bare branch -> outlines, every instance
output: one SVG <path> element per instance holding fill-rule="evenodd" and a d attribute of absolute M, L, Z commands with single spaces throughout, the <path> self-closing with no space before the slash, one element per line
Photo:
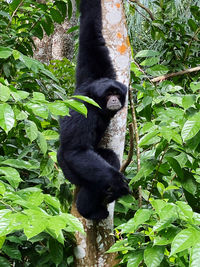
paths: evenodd
<path fill-rule="evenodd" d="M 153 83 L 165 80 L 169 78 L 177 76 L 186 74 L 198 71 L 200 71 L 200 66 L 199 66 L 197 67 L 196 67 L 188 69 L 174 73 L 170 73 L 165 75 L 159 76 L 155 78 L 151 79 L 151 82 L 155 82 Z"/>
<path fill-rule="evenodd" d="M 137 0 L 128 0 L 131 2 L 135 3 L 140 7 L 146 11 L 149 15 L 152 21 L 155 20 L 154 16 L 150 10 L 151 9 L 149 9 L 142 4 Z"/>
<path fill-rule="evenodd" d="M 137 161 L 137 171 L 141 170 L 140 169 L 140 158 L 139 141 L 139 137 L 137 123 L 136 115 L 135 110 L 133 99 L 132 91 L 130 89 L 129 91 L 130 107 L 132 116 L 133 124 L 133 126 L 135 134 L 136 147 Z"/>

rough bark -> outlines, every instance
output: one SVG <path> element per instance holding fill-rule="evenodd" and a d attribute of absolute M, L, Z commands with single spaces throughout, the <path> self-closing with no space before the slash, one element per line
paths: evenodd
<path fill-rule="evenodd" d="M 75 206 L 75 200 L 72 207 L 72 214 L 79 218 L 83 224 L 86 234 L 85 236 L 79 233 L 76 234 L 77 245 L 74 251 L 76 263 L 76 266 L 81 267 L 81 266 L 88 267 L 107 267 L 114 266 L 118 261 L 115 259 L 117 254 L 108 254 L 104 253 L 114 244 L 113 227 L 113 223 L 114 203 L 111 203 L 108 208 L 110 213 L 108 218 L 98 223 L 88 220 L 87 220 L 80 216 Z M 129 86 L 129 76 L 130 54 L 130 47 L 127 32 L 125 15 L 123 8 L 123 4 L 121 0 L 102 0 L 103 34 L 110 52 L 110 55 L 117 74 L 117 80 Z M 111 148 L 117 153 L 121 161 L 122 161 L 126 128 L 127 104 L 113 119 L 102 142 L 102 146 Z M 76 197 L 76 191 L 75 193 L 74 200 Z"/>
<path fill-rule="evenodd" d="M 68 29 L 69 29 L 73 26 L 77 25 L 77 19 L 75 14 L 76 12 L 75 0 L 72 0 L 73 10 L 72 17 L 69 21 L 67 17 L 62 24 L 62 25 L 56 23 L 54 32 L 51 36 L 47 36 L 46 33 L 41 41 L 38 37 L 33 37 L 36 48 L 34 52 L 34 57 L 38 60 L 44 63 L 49 63 L 51 59 L 52 60 L 62 60 L 64 56 L 70 60 L 71 60 L 73 56 L 74 52 L 74 44 L 73 37 L 72 39 L 73 34 L 68 34 L 66 33 Z M 36 0 L 39 2 L 44 2 L 46 1 L 40 0 Z"/>

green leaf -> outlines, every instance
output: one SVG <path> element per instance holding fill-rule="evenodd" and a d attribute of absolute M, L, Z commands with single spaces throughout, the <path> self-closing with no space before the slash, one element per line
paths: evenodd
<path fill-rule="evenodd" d="M 20 57 L 20 52 L 17 50 L 13 50 L 12 53 L 15 60 L 18 60 Z"/>
<path fill-rule="evenodd" d="M 193 105 L 194 105 L 194 104 L 196 101 L 196 96 L 194 95 L 184 95 L 182 99 L 182 105 L 184 109 L 187 109 Z"/>
<path fill-rule="evenodd" d="M 50 13 L 51 15 L 53 20 L 58 23 L 61 24 L 63 21 L 63 17 L 62 17 L 60 12 L 57 10 L 53 8 L 50 9 Z"/>
<path fill-rule="evenodd" d="M 29 95 L 29 93 L 25 91 L 19 90 L 16 92 L 11 92 L 11 94 L 16 101 L 20 101 L 26 99 Z"/>
<path fill-rule="evenodd" d="M 13 0 L 10 4 L 9 6 L 11 10 L 11 11 L 15 11 L 18 6 L 19 6 L 22 1 L 23 0 Z"/>
<path fill-rule="evenodd" d="M 200 82 L 191 82 L 190 85 L 190 87 L 194 93 L 198 90 L 200 90 Z"/>
<path fill-rule="evenodd" d="M 4 47 L 0 46 L 0 58 L 6 59 L 7 58 L 11 56 L 12 54 L 12 49 L 7 47 Z"/>
<path fill-rule="evenodd" d="M 3 183 L 0 182 L 0 195 L 3 195 L 6 191 L 6 189 Z"/>
<path fill-rule="evenodd" d="M 15 188 L 17 188 L 19 184 L 22 180 L 20 177 L 19 173 L 16 169 L 9 167 L 0 167 L 0 174 L 4 175 L 6 177 L 2 177 L 5 179 Z"/>
<path fill-rule="evenodd" d="M 54 168 L 54 162 L 51 158 L 47 157 L 48 158 L 43 159 L 41 163 L 40 170 L 41 174 L 40 172 L 40 176 L 44 176 L 48 177 L 50 175 Z"/>
<path fill-rule="evenodd" d="M 47 147 L 48 148 L 46 140 L 44 136 L 41 132 L 38 131 L 38 134 L 37 143 L 42 153 L 45 155 L 47 151 Z"/>
<path fill-rule="evenodd" d="M 192 118 L 186 121 L 182 129 L 181 135 L 184 141 L 191 139 L 193 137 L 199 132 L 200 128 L 200 119 L 195 117 L 193 120 Z"/>
<path fill-rule="evenodd" d="M 66 222 L 68 226 L 70 226 L 73 231 L 79 231 L 81 233 L 85 234 L 84 229 L 82 224 L 77 218 L 70 214 L 62 214 L 62 215 Z"/>
<path fill-rule="evenodd" d="M 170 203 L 167 203 L 158 214 L 160 215 L 160 220 L 154 225 L 153 230 L 154 231 L 161 231 L 163 229 L 167 228 L 171 223 L 177 219 L 177 208 L 174 204 Z"/>
<path fill-rule="evenodd" d="M 179 163 L 176 159 L 171 157 L 168 157 L 166 158 L 168 162 L 179 178 L 180 177 L 182 179 L 184 179 L 184 174 L 182 169 Z"/>
<path fill-rule="evenodd" d="M 63 260 L 63 248 L 62 244 L 60 244 L 57 240 L 53 239 L 50 239 L 49 242 L 49 249 L 52 261 L 56 264 L 60 264 Z"/>
<path fill-rule="evenodd" d="M 145 249 L 144 254 L 144 261 L 147 266 L 148 267 L 155 267 L 160 266 L 160 264 L 162 261 L 164 257 L 164 247 L 158 246 L 153 246 L 155 247 L 147 248 Z"/>
<path fill-rule="evenodd" d="M 33 92 L 33 98 L 34 100 L 45 101 L 45 95 L 43 93 L 37 92 Z"/>
<path fill-rule="evenodd" d="M 48 107 L 51 113 L 54 115 L 64 116 L 69 115 L 69 109 L 64 102 L 60 101 L 55 101 L 57 102 L 50 103 L 49 102 Z"/>
<path fill-rule="evenodd" d="M 134 216 L 134 218 L 130 219 L 127 223 L 123 224 L 121 228 L 123 233 L 131 233 L 136 231 L 139 226 L 149 220 L 151 215 L 152 215 L 153 211 L 148 209 L 140 209 L 139 211 L 138 209 Z"/>
<path fill-rule="evenodd" d="M 48 224 L 48 217 L 44 212 L 36 210 L 27 209 L 23 211 L 28 217 L 28 222 L 25 226 L 24 228 L 24 232 L 28 239 L 29 239 L 44 231 Z"/>
<path fill-rule="evenodd" d="M 4 102 L 8 101 L 8 100 L 10 97 L 10 91 L 9 87 L 5 86 L 1 84 L 0 85 L 0 100 Z"/>
<path fill-rule="evenodd" d="M 77 98 L 85 101 L 86 102 L 91 104 L 95 106 L 100 108 L 100 106 L 92 99 L 86 96 L 78 95 L 74 95 L 73 98 Z"/>
<path fill-rule="evenodd" d="M 59 138 L 59 134 L 55 131 L 51 130 L 47 130 L 42 132 L 46 140 L 57 140 Z"/>
<path fill-rule="evenodd" d="M 0 249 L 1 249 L 6 239 L 6 236 L 2 236 L 1 238 L 0 236 Z"/>
<path fill-rule="evenodd" d="M 193 228 L 189 228 L 183 230 L 176 235 L 172 243 L 171 248 L 171 252 L 170 256 L 171 256 L 177 253 L 187 249 L 196 244 L 199 243 L 200 239 L 200 232 Z"/>
<path fill-rule="evenodd" d="M 20 54 L 20 60 L 24 63 L 26 67 L 37 73 L 40 70 L 44 70 L 44 65 L 40 62 L 35 59 L 28 57 L 22 54 Z"/>
<path fill-rule="evenodd" d="M 161 54 L 157 51 L 151 50 L 143 50 L 139 52 L 135 55 L 135 58 L 140 57 L 153 57 L 158 56 Z"/>
<path fill-rule="evenodd" d="M 197 32 L 196 31 L 198 27 L 198 26 L 194 20 L 193 19 L 189 19 L 188 22 L 188 24 L 190 28 L 193 32 Z"/>
<path fill-rule="evenodd" d="M 158 57 L 151 57 L 146 59 L 139 64 L 142 66 L 152 66 L 156 64 L 160 61 L 160 58 Z"/>
<path fill-rule="evenodd" d="M 105 252 L 107 253 L 112 253 L 121 251 L 134 250 L 131 246 L 128 246 L 128 242 L 125 238 L 124 240 L 120 240 L 116 241 L 117 242 L 113 245 L 111 247 L 108 251 Z"/>
<path fill-rule="evenodd" d="M 16 159 L 7 159 L 7 160 L 0 162 L 1 165 L 7 165 L 15 168 L 24 169 L 29 169 L 29 170 L 33 169 L 37 169 L 39 167 L 38 164 L 32 164 L 30 160 L 30 162 L 22 160 Z"/>
<path fill-rule="evenodd" d="M 151 67 L 147 69 L 146 68 L 146 73 L 152 76 L 160 76 L 165 74 L 168 73 L 169 69 L 165 66 L 161 65 L 156 65 L 152 67 Z"/>
<path fill-rule="evenodd" d="M 34 103 L 32 102 L 30 102 L 26 104 L 27 107 L 32 110 L 33 113 L 38 116 L 42 118 L 47 119 L 49 114 L 49 111 L 46 106 L 47 105 Z"/>
<path fill-rule="evenodd" d="M 151 131 L 144 136 L 140 139 L 139 146 L 141 147 L 150 143 L 148 142 L 151 141 L 152 138 L 156 136 L 159 132 L 158 130 L 153 130 L 155 131 Z"/>
<path fill-rule="evenodd" d="M 3 267 L 11 267 L 11 263 L 5 258 L 1 256 L 0 257 L 0 266 Z"/>
<path fill-rule="evenodd" d="M 3 246 L 2 251 L 6 254 L 12 259 L 21 260 L 21 256 L 22 256 L 20 251 L 13 245 L 9 245 L 7 244 Z"/>
<path fill-rule="evenodd" d="M 193 211 L 191 207 L 186 203 L 181 201 L 177 201 L 176 203 L 185 216 L 191 220 L 192 222 L 193 215 Z"/>
<path fill-rule="evenodd" d="M 67 8 L 68 18 L 70 20 L 72 15 L 72 11 L 73 9 L 71 0 L 67 0 L 68 4 Z"/>
<path fill-rule="evenodd" d="M 46 194 L 44 196 L 44 201 L 49 205 L 53 207 L 57 210 L 59 211 L 60 209 L 60 203 L 57 198 L 54 197 L 50 195 Z"/>
<path fill-rule="evenodd" d="M 139 181 L 142 177 L 146 177 L 145 178 L 152 173 L 156 165 L 157 161 L 153 160 L 151 160 L 143 162 L 141 169 L 139 171 L 135 177 L 133 177 L 129 183 L 129 185 L 133 184 L 134 182 Z"/>
<path fill-rule="evenodd" d="M 38 136 L 38 129 L 36 125 L 33 121 L 27 121 L 25 125 L 25 129 L 27 136 L 30 140 L 31 142 L 35 140 Z"/>
<path fill-rule="evenodd" d="M 196 243 L 198 244 L 195 244 L 192 248 L 190 252 L 190 263 L 189 267 L 199 267 L 200 265 L 200 243 Z"/>
<path fill-rule="evenodd" d="M 87 116 L 87 110 L 84 104 L 78 101 L 71 99 L 67 100 L 64 101 L 69 108 L 71 108 L 76 111 L 84 115 L 85 116 Z"/>
<path fill-rule="evenodd" d="M 13 128 L 15 121 L 14 117 L 14 113 L 11 107 L 11 106 L 6 103 L 2 104 L 0 104 L 0 127 L 7 133 Z"/>
<path fill-rule="evenodd" d="M 129 253 L 127 267 L 136 267 L 140 266 L 140 264 L 143 259 L 143 251 L 137 251 Z"/>

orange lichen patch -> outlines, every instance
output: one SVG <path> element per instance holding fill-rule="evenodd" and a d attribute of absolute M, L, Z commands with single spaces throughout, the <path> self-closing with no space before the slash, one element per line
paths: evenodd
<path fill-rule="evenodd" d="M 127 46 L 124 42 L 122 45 L 117 46 L 117 51 L 121 53 L 119 54 L 124 54 L 127 50 Z"/>
<path fill-rule="evenodd" d="M 117 34 L 117 38 L 120 38 L 118 39 L 122 38 L 122 35 L 119 31 Z"/>
<path fill-rule="evenodd" d="M 130 45 L 130 41 L 128 36 L 126 39 L 126 43 L 129 48 Z"/>
<path fill-rule="evenodd" d="M 116 7 L 119 8 L 120 8 L 121 4 L 120 6 L 120 3 L 116 3 Z"/>

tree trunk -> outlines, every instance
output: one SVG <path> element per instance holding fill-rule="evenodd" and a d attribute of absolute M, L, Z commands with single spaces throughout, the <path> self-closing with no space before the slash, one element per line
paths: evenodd
<path fill-rule="evenodd" d="M 55 23 L 54 26 L 55 27 L 54 32 L 51 36 L 47 36 L 44 32 L 44 36 L 42 40 L 36 37 L 33 38 L 36 48 L 34 52 L 34 57 L 38 60 L 44 63 L 48 64 L 52 60 L 61 60 L 65 57 L 69 59 L 70 61 L 73 57 L 74 51 L 74 45 L 73 34 L 68 34 L 66 33 L 68 29 L 69 29 L 73 26 L 77 25 L 76 11 L 76 7 L 75 0 L 72 0 L 73 11 L 71 19 L 66 18 L 62 25 Z M 45 3 L 45 0 L 37 0 L 37 2 L 44 3 Z"/>
<path fill-rule="evenodd" d="M 86 234 L 85 236 L 79 233 L 76 234 L 77 245 L 74 251 L 76 266 L 81 267 L 81 266 L 88 267 L 108 267 L 113 266 L 118 262 L 115 258 L 117 254 L 106 254 L 105 252 L 114 244 L 113 225 L 114 203 L 109 204 L 108 211 L 109 209 L 109 216 L 107 219 L 103 220 L 97 224 L 96 222 L 83 218 L 78 212 L 75 206 L 75 200 L 72 206 L 72 214 L 78 218 L 83 224 Z M 126 23 L 122 0 L 102 0 L 103 33 L 107 46 L 109 49 L 111 58 L 117 74 L 117 80 L 129 86 L 130 47 L 128 38 Z M 127 104 L 113 119 L 102 142 L 102 146 L 110 148 L 118 155 L 121 161 L 122 161 L 126 128 Z M 76 188 L 74 198 L 76 199 L 77 190 Z"/>

